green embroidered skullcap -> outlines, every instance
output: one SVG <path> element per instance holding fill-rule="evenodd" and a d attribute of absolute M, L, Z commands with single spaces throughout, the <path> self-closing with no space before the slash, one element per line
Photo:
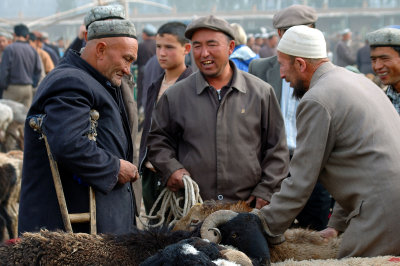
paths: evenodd
<path fill-rule="evenodd" d="M 109 5 L 105 6 L 97 6 L 93 8 L 85 15 L 84 19 L 84 23 L 86 27 L 87 30 L 89 26 L 89 25 L 95 21 L 98 21 L 112 19 L 124 19 L 125 17 L 125 13 L 124 8 L 120 5 Z"/>
<path fill-rule="evenodd" d="M 366 37 L 370 46 L 400 46 L 400 29 L 392 28 L 383 28 L 378 30 L 368 33 Z"/>
<path fill-rule="evenodd" d="M 87 35 L 88 40 L 113 37 L 125 37 L 136 38 L 136 32 L 134 24 L 129 21 L 124 19 L 122 20 L 117 20 L 113 19 L 115 20 L 110 20 L 96 21 L 90 24 Z"/>

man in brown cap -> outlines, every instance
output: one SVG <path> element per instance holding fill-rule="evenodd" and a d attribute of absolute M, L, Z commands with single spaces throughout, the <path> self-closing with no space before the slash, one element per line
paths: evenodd
<path fill-rule="evenodd" d="M 280 104 L 283 117 L 284 117 L 287 142 L 291 158 L 296 147 L 296 137 L 297 133 L 296 126 L 296 112 L 299 101 L 293 95 L 293 89 L 280 75 L 280 66 L 276 56 L 264 59 L 257 59 L 252 61 L 249 67 L 249 72 L 269 83 L 273 86 L 276 95 Z M 298 225 L 305 228 L 309 227 L 316 230 L 321 230 L 325 228 L 328 222 L 328 218 L 331 205 L 331 201 L 330 196 L 320 183 L 317 183 L 310 199 L 301 213 L 297 216 Z M 273 18 L 273 25 L 277 30 L 280 39 L 288 28 L 299 25 L 305 25 L 314 28 L 317 20 L 317 13 L 313 8 L 303 5 L 293 5 L 276 13 Z"/>
<path fill-rule="evenodd" d="M 191 40 L 194 58 L 199 71 L 172 86 L 163 94 L 153 113 L 151 131 L 148 138 L 148 159 L 162 176 L 162 183 L 174 192 L 184 187 L 182 179 L 183 175 L 189 175 L 199 186 L 203 200 L 217 200 L 232 201 L 245 200 L 257 208 L 265 206 L 269 201 L 273 193 L 279 190 L 281 181 L 287 176 L 289 154 L 287 149 L 283 121 L 276 98 L 270 85 L 247 73 L 238 70 L 228 58 L 234 48 L 234 34 L 228 22 L 213 16 L 205 16 L 192 21 L 186 29 L 185 36 Z"/>
<path fill-rule="evenodd" d="M 137 167 L 132 164 L 134 150 L 131 137 L 130 127 L 120 87 L 124 76 L 130 74 L 130 64 L 136 60 L 138 46 L 134 24 L 123 19 L 96 21 L 90 24 L 86 35 L 87 45 L 81 54 L 71 51 L 66 55 L 64 59 L 40 84 L 27 117 L 34 117 L 44 114 L 42 129 L 45 133 L 54 158 L 57 162 L 69 213 L 89 212 L 89 198 L 88 185 L 95 189 L 96 200 L 97 233 L 128 233 L 135 225 L 135 201 L 131 183 L 138 179 Z M 49 230 L 64 229 L 60 211 L 58 204 L 44 142 L 40 134 L 32 129 L 27 122 L 25 126 L 25 146 L 18 229 L 19 233 L 39 230 L 44 227 Z M 93 108 L 99 112 L 99 118 L 96 127 L 91 126 L 89 113 Z M 73 224 L 73 232 L 89 232 L 89 224 Z M 97 131 L 95 141 L 87 137 Z"/>

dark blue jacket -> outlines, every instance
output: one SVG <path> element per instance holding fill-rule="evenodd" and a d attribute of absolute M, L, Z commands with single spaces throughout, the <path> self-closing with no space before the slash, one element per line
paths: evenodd
<path fill-rule="evenodd" d="M 34 80 L 38 81 L 42 70 L 40 58 L 38 54 L 34 48 L 30 46 L 28 42 L 16 41 L 6 47 L 4 51 L 2 56 L 2 60 L 0 66 L 0 95 L 3 90 L 6 90 L 9 85 L 33 85 L 34 88 L 38 84 L 34 82 Z"/>
<path fill-rule="evenodd" d="M 42 127 L 46 134 L 53 154 L 58 164 L 69 213 L 87 212 L 89 208 L 88 184 L 94 187 L 96 194 L 97 216 L 97 227 L 98 233 L 125 233 L 131 230 L 134 225 L 135 217 L 135 206 L 131 183 L 121 185 L 117 184 L 119 169 L 119 158 L 132 162 L 133 150 L 131 136 L 127 117 L 119 88 L 114 88 L 108 80 L 81 58 L 77 53 L 70 51 L 60 63 L 41 83 L 32 103 L 25 126 L 25 142 L 19 217 L 19 233 L 27 231 L 37 231 L 43 227 L 51 230 L 64 228 L 58 204 L 44 142 L 39 133 L 32 130 L 28 123 L 29 117 L 38 114 L 47 114 Z M 97 142 L 90 141 L 86 135 L 90 128 L 89 113 L 91 109 L 96 109 L 100 114 L 97 130 Z M 89 228 L 87 224 L 73 226 L 74 232 L 88 232 Z"/>

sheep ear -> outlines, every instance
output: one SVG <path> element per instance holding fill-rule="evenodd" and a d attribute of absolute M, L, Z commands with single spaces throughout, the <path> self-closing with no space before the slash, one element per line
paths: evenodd
<path fill-rule="evenodd" d="M 210 241 L 216 243 L 214 242 L 216 239 L 214 233 L 214 229 L 216 229 L 219 225 L 223 224 L 232 219 L 238 215 L 239 214 L 230 210 L 219 210 L 209 215 L 204 221 L 202 227 L 201 225 L 200 233 L 202 238 L 210 240 Z M 212 229 L 212 231 L 209 230 Z"/>

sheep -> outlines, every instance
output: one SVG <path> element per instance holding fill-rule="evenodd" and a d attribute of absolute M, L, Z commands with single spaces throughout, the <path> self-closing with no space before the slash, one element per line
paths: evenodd
<path fill-rule="evenodd" d="M 291 259 L 283 262 L 273 263 L 272 266 L 348 266 L 371 265 L 388 265 L 386 266 L 395 265 L 400 265 L 400 257 L 388 256 L 379 256 L 377 257 L 373 257 L 365 258 L 357 257 L 338 259 L 317 260 L 295 261 Z"/>
<path fill-rule="evenodd" d="M 12 222 L 11 218 L 6 209 L 11 192 L 14 188 L 16 184 L 17 180 L 16 172 L 14 167 L 10 164 L 4 164 L 0 166 L 0 242 L 4 240 L 4 229 L 6 228 L 9 236 L 14 237 L 12 226 Z"/>
<path fill-rule="evenodd" d="M 1 146 L 4 146 L 4 144 L 6 137 L 6 133 L 7 129 L 13 120 L 13 114 L 12 109 L 8 106 L 4 104 L 0 103 L 0 142 Z"/>
<path fill-rule="evenodd" d="M 24 125 L 28 110 L 24 105 L 18 102 L 8 99 L 0 99 L 0 104 L 7 106 L 12 110 L 13 117 L 6 130 L 5 133 L 2 150 L 5 152 L 15 149 L 19 149 L 23 150 L 24 130 Z"/>
<path fill-rule="evenodd" d="M 7 238 L 11 238 L 15 237 L 17 233 L 18 200 L 19 196 L 21 178 L 22 162 L 22 151 L 11 151 L 6 154 L 1 152 L 0 154 L 0 211 L 3 223 L 0 226 L 0 240 L 3 240 Z M 7 237 L 4 234 L 4 227 L 6 227 L 8 233 Z"/>
<path fill-rule="evenodd" d="M 331 239 L 329 241 L 325 241 L 322 239 L 317 231 L 298 228 L 299 229 L 288 229 L 284 234 L 286 241 L 277 245 L 270 245 L 269 247 L 271 262 L 275 262 L 284 261 L 288 259 L 300 260 L 317 259 L 331 259 L 336 258 L 341 240 L 340 237 Z M 192 230 L 195 226 L 203 221 L 208 216 L 212 213 L 218 210 L 228 209 L 240 212 L 248 212 L 253 210 L 243 202 L 229 203 L 217 203 L 214 201 L 205 201 L 204 203 L 193 206 L 189 213 L 175 224 L 174 230 Z"/>
<path fill-rule="evenodd" d="M 253 265 L 250 259 L 240 251 L 230 250 L 216 244 L 200 238 L 193 237 L 168 246 L 162 250 L 159 251 L 154 255 L 146 259 L 140 266 L 152 266 L 173 265 L 177 266 L 196 265 L 237 265 L 248 266 Z M 230 252 L 235 252 L 235 259 L 230 254 Z M 236 252 L 242 253 L 240 255 Z"/>
<path fill-rule="evenodd" d="M 254 215 L 249 213 L 237 214 L 233 213 L 233 217 L 224 220 L 228 221 L 214 221 L 212 215 L 205 219 L 203 224 L 198 226 L 195 231 L 174 231 L 164 228 L 150 228 L 146 230 L 135 229 L 131 234 L 115 236 L 107 234 L 95 235 L 80 233 L 51 232 L 44 230 L 37 233 L 24 233 L 20 239 L 13 244 L 0 246 L 0 261 L 5 265 L 19 264 L 23 265 L 40 264 L 50 265 L 69 264 L 88 264 L 137 265 L 167 246 L 192 237 L 200 237 L 224 244 L 230 244 L 235 246 L 235 239 L 244 239 L 249 232 L 228 228 L 241 223 L 246 223 L 246 229 L 252 227 L 261 234 L 251 239 L 253 243 L 247 243 L 247 246 L 239 245 L 238 249 L 245 253 L 249 252 L 252 256 L 247 255 L 253 260 L 255 265 L 269 263 L 268 245 L 262 234 L 261 224 L 254 221 Z M 226 236 L 218 232 L 231 232 Z M 215 241 L 218 237 L 223 241 Z M 217 225 L 219 229 L 213 227 Z"/>

